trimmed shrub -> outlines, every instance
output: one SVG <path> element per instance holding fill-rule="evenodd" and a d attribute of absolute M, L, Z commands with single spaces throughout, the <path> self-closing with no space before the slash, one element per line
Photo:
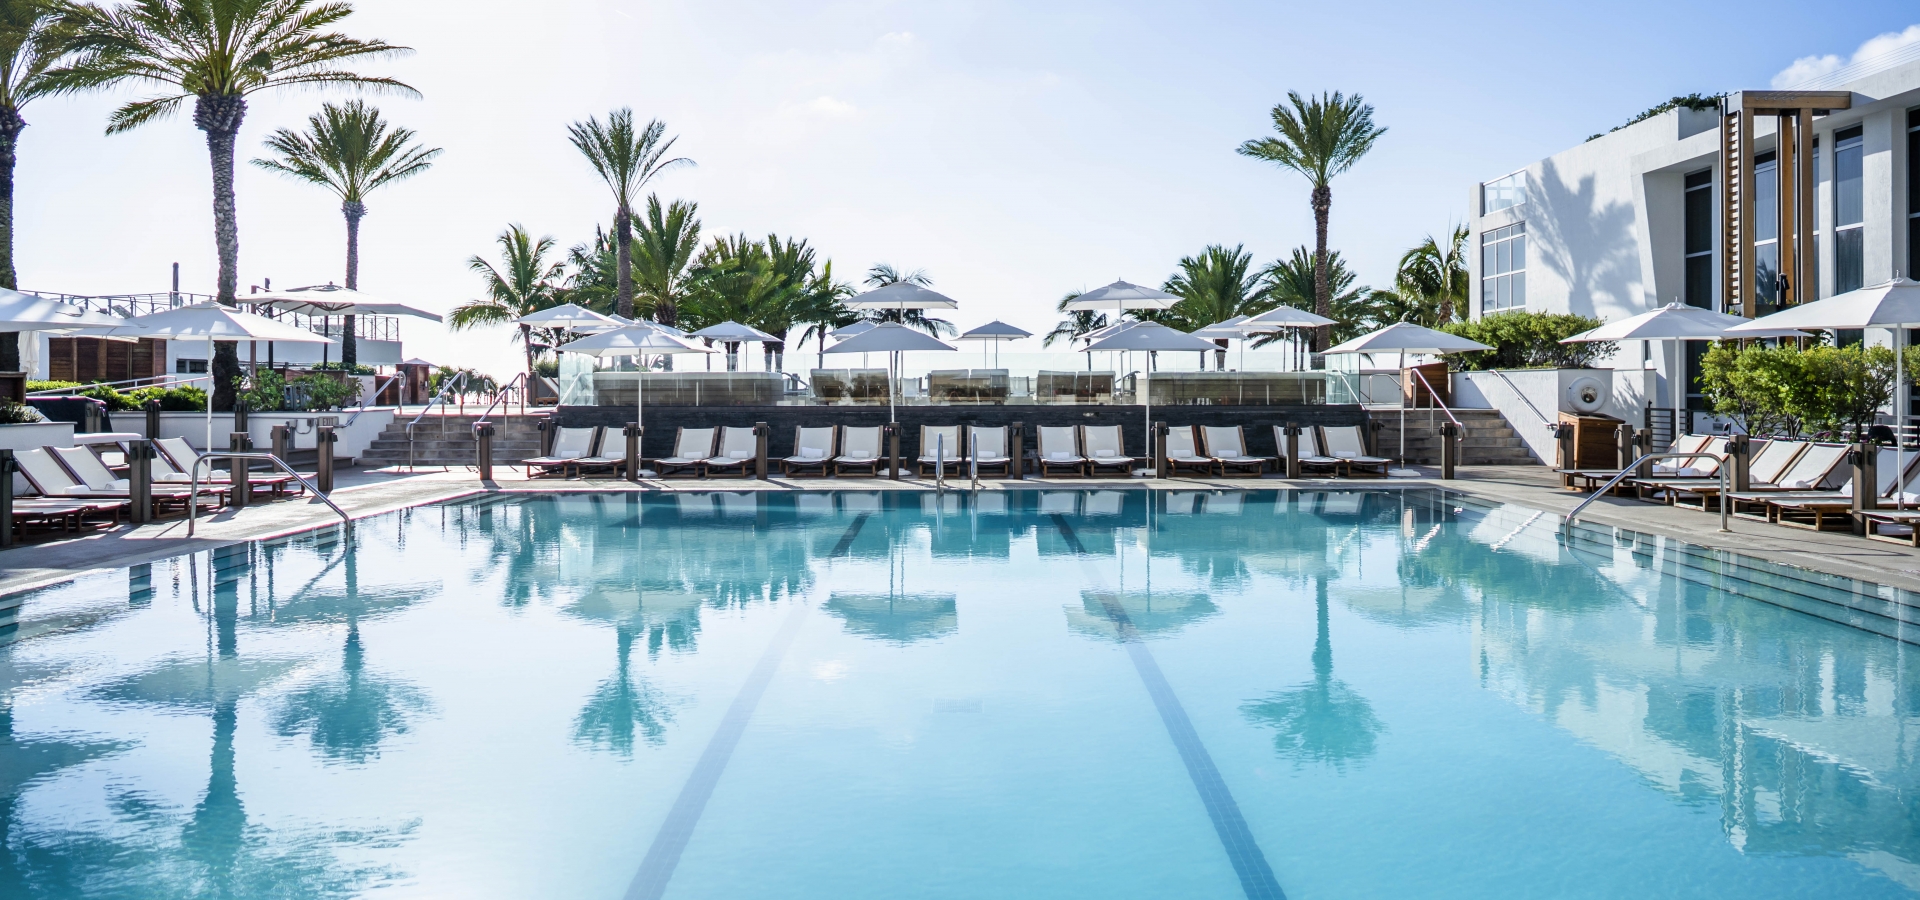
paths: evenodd
<path fill-rule="evenodd" d="M 1599 327 L 1602 323 L 1595 319 L 1578 315 L 1512 311 L 1463 322 L 1448 323 L 1439 330 L 1492 346 L 1494 350 L 1452 354 L 1445 357 L 1455 369 L 1471 371 L 1494 369 L 1550 368 L 1586 368 L 1614 353 L 1615 343 L 1562 344 L 1562 339 Z"/>

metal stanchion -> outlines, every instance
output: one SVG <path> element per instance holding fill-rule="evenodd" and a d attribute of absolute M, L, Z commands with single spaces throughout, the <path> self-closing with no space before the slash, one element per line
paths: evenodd
<path fill-rule="evenodd" d="M 136 524 L 144 524 L 152 520 L 152 461 L 155 456 L 155 445 L 149 440 L 128 441 L 125 458 L 128 468 L 130 511 L 130 521 Z"/>
<path fill-rule="evenodd" d="M 1289 422 L 1283 429 L 1286 443 L 1285 451 L 1286 455 L 1285 471 L 1287 479 L 1297 479 L 1302 477 L 1302 466 L 1300 460 L 1300 436 L 1302 432 L 1302 427 L 1296 423 Z"/>
<path fill-rule="evenodd" d="M 0 547 L 12 547 L 15 542 L 13 515 L 14 499 L 14 478 L 17 471 L 17 462 L 14 449 L 0 449 Z"/>
<path fill-rule="evenodd" d="M 756 422 L 753 427 L 753 432 L 755 437 L 756 467 L 756 476 L 758 480 L 767 481 L 769 467 L 768 462 L 770 438 L 770 426 L 764 422 Z"/>
<path fill-rule="evenodd" d="M 1164 421 L 1157 421 L 1152 424 L 1150 438 L 1150 452 L 1152 456 L 1152 466 L 1155 479 L 1165 479 L 1168 475 L 1166 448 L 1166 439 L 1168 432 L 1168 427 Z"/>
<path fill-rule="evenodd" d="M 641 449 L 641 442 L 643 434 L 643 428 L 638 423 L 630 422 L 624 427 L 623 432 L 626 439 L 626 477 L 629 482 L 635 482 L 639 481 L 642 462 Z"/>
<path fill-rule="evenodd" d="M 1751 444 L 1747 435 L 1737 434 L 1729 437 L 1727 447 L 1727 464 L 1730 469 L 1730 482 L 1734 491 L 1743 492 L 1751 489 Z"/>
<path fill-rule="evenodd" d="M 229 467 L 229 482 L 231 490 L 231 498 L 230 505 L 236 508 L 245 508 L 251 502 L 250 463 L 237 459 L 232 461 Z M 250 436 L 244 431 L 235 431 L 230 433 L 229 448 L 233 453 L 247 453 L 252 451 Z"/>
<path fill-rule="evenodd" d="M 899 427 L 897 423 L 889 423 L 886 427 L 888 441 L 891 479 L 897 481 L 901 479 L 900 458 L 900 440 Z"/>
<path fill-rule="evenodd" d="M 944 478 L 944 433 L 938 433 L 936 437 L 936 489 L 943 492 L 945 487 Z"/>
<path fill-rule="evenodd" d="M 145 435 L 148 440 L 158 440 L 161 436 L 160 432 L 161 424 L 161 406 L 158 400 L 149 400 L 144 404 L 145 422 Z"/>
<path fill-rule="evenodd" d="M 491 482 L 493 478 L 493 440 L 495 433 L 495 428 L 491 422 L 484 420 L 475 423 L 473 427 L 476 440 L 476 466 L 479 478 L 483 482 Z"/>
<path fill-rule="evenodd" d="M 1850 446 L 1848 457 L 1852 469 L 1851 494 L 1852 532 L 1857 535 L 1867 535 L 1867 523 L 1863 513 L 1877 509 L 1877 462 L 1878 448 L 1869 441 L 1863 439 Z"/>
<path fill-rule="evenodd" d="M 317 453 L 316 488 L 320 494 L 330 494 L 334 486 L 334 445 L 336 438 L 334 426 L 316 426 L 315 433 Z"/>
<path fill-rule="evenodd" d="M 1439 427 L 1441 438 L 1441 480 L 1454 480 L 1459 442 L 1457 438 L 1459 429 L 1452 421 L 1441 422 Z"/>
<path fill-rule="evenodd" d="M 1624 469 L 1631 465 L 1636 457 L 1635 446 L 1632 427 L 1625 422 L 1616 427 L 1616 443 L 1617 447 L 1616 464 L 1616 469 Z"/>
<path fill-rule="evenodd" d="M 84 433 L 97 433 L 105 430 L 102 424 L 103 412 L 103 405 L 98 401 L 89 401 L 84 405 L 82 429 Z"/>
<path fill-rule="evenodd" d="M 270 430 L 270 439 L 271 451 L 273 455 L 283 460 L 288 460 L 292 452 L 293 434 L 288 425 L 273 425 Z"/>
<path fill-rule="evenodd" d="M 1653 439 L 1651 429 L 1647 428 L 1636 429 L 1634 440 L 1638 451 L 1636 457 L 1638 469 L 1637 476 L 1641 478 L 1651 478 L 1653 462 L 1650 458 Z"/>
<path fill-rule="evenodd" d="M 1576 468 L 1577 456 L 1574 441 L 1574 427 L 1566 422 L 1552 425 L 1556 448 L 1555 468 L 1562 473 L 1561 478 L 1563 486 L 1571 488 L 1574 484 L 1573 476 L 1565 473 Z"/>
<path fill-rule="evenodd" d="M 1023 423 L 1015 421 L 1011 424 L 1010 433 L 1010 458 L 1009 471 L 1011 480 L 1020 480 L 1024 478 L 1024 458 L 1025 444 Z"/>

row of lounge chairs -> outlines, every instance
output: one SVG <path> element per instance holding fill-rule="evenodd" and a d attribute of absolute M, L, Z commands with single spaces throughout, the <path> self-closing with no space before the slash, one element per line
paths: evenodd
<path fill-rule="evenodd" d="M 62 530 L 77 529 L 88 524 L 116 524 L 132 507 L 131 482 L 108 466 L 92 447 L 44 447 L 16 451 L 16 466 L 32 493 L 15 499 L 13 513 L 15 526 L 38 525 L 58 526 Z M 191 469 L 200 456 L 183 438 L 154 440 L 155 452 L 152 462 L 151 511 L 156 516 L 187 509 L 192 504 L 215 507 L 230 504 L 234 487 L 228 472 L 204 472 L 197 489 L 192 483 Z M 247 473 L 249 489 L 277 496 L 303 489 L 291 475 Z"/>
<path fill-rule="evenodd" d="M 1250 455 L 1241 426 L 1174 426 L 1167 431 L 1166 453 L 1170 471 L 1223 477 L 1236 474 L 1259 477 L 1271 466 L 1284 469 L 1287 441 L 1283 426 L 1272 426 L 1280 457 Z M 796 428 L 792 455 L 770 459 L 785 475 L 878 475 L 884 461 L 882 427 L 804 426 Z M 1149 458 L 1126 454 L 1121 426 L 1039 426 L 1035 458 L 1040 476 L 1066 474 L 1090 477 L 1105 473 L 1129 476 Z M 1007 426 L 921 426 L 918 457 L 911 460 L 922 476 L 943 470 L 957 475 L 975 466 L 981 474 L 1011 475 L 1013 458 Z M 677 431 L 671 456 L 644 460 L 662 477 L 674 474 L 752 476 L 760 450 L 752 427 L 681 428 Z M 1309 426 L 1299 435 L 1299 464 L 1304 473 L 1344 476 L 1386 476 L 1391 460 L 1367 454 L 1362 426 Z M 529 476 L 555 473 L 567 478 L 599 469 L 619 474 L 626 466 L 626 456 L 609 454 L 609 429 L 602 427 L 558 427 L 550 453 L 523 461 Z"/>

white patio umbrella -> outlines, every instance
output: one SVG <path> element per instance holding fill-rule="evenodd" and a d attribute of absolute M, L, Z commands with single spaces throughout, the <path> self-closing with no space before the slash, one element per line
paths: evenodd
<path fill-rule="evenodd" d="M 996 361 L 999 342 L 1030 337 L 1031 333 L 997 320 L 985 324 L 970 330 L 958 336 L 957 340 L 973 340 L 991 342 L 995 360 Z M 983 364 L 986 360 L 985 352 L 983 348 Z"/>
<path fill-rule="evenodd" d="M 209 372 L 208 401 L 206 405 L 206 449 L 212 450 L 212 360 L 215 341 L 260 340 L 293 343 L 335 344 L 333 339 L 211 301 L 207 301 L 124 320 L 123 326 L 103 332 L 108 335 L 166 340 L 203 340 L 208 346 Z"/>
<path fill-rule="evenodd" d="M 673 335 L 654 325 L 637 323 L 616 329 L 599 332 L 559 346 L 557 351 L 600 357 L 638 356 L 646 354 L 676 354 L 689 353 L 710 354 L 714 351 Z M 636 365 L 636 424 L 644 426 L 644 368 Z"/>
<path fill-rule="evenodd" d="M 1244 369 L 1244 353 L 1247 334 L 1236 327 L 1246 321 L 1249 317 L 1245 315 L 1238 315 L 1190 332 L 1193 336 L 1211 340 L 1237 340 L 1242 342 L 1241 351 L 1241 368 Z M 1204 369 L 1204 354 L 1202 360 L 1202 369 Z M 1225 350 L 1216 345 L 1216 350 Z"/>
<path fill-rule="evenodd" d="M 1140 322 L 1089 346 L 1086 350 L 1119 351 L 1207 351 L 1219 349 L 1211 342 L 1160 324 L 1151 322 Z M 1142 384 L 1139 392 L 1143 405 L 1151 455 L 1151 425 L 1149 380 L 1150 368 L 1142 371 Z"/>
<path fill-rule="evenodd" d="M 831 337 L 838 341 L 842 341 L 870 330 L 878 324 L 874 321 L 863 319 L 833 330 L 827 333 L 827 337 Z M 862 368 L 866 368 L 867 362 L 865 354 L 863 354 L 861 364 Z M 825 341 L 823 339 L 821 343 L 822 349 L 820 353 L 824 354 Z"/>
<path fill-rule="evenodd" d="M 779 341 L 776 337 L 761 330 L 729 320 L 692 332 L 690 336 L 723 343 L 730 346 L 745 342 L 761 343 Z M 734 355 L 730 348 L 728 355 L 729 370 L 733 369 L 736 363 Z"/>
<path fill-rule="evenodd" d="M 1277 333 L 1293 329 L 1315 328 L 1338 324 L 1336 321 L 1313 313 L 1282 305 L 1250 317 L 1238 327 L 1247 335 Z M 1299 362 L 1296 354 L 1294 361 Z"/>
<path fill-rule="evenodd" d="M 382 315 L 424 318 L 434 322 L 443 322 L 442 316 L 422 309 L 386 300 L 364 292 L 331 284 L 289 289 L 283 292 L 267 292 L 242 296 L 237 302 L 243 305 L 313 316 L 354 315 Z"/>
<path fill-rule="evenodd" d="M 1677 429 L 1683 403 L 1682 386 L 1685 379 L 1680 373 L 1679 347 L 1684 340 L 1712 340 L 1724 337 L 1765 337 L 1798 334 L 1794 329 L 1764 328 L 1760 333 L 1727 334 L 1731 330 L 1748 324 L 1750 320 L 1676 302 L 1654 310 L 1610 323 L 1565 339 L 1560 343 L 1614 342 L 1624 340 L 1664 340 L 1670 342 L 1674 360 L 1669 379 Z"/>
<path fill-rule="evenodd" d="M 1100 312 L 1112 310 L 1113 322 L 1107 327 L 1117 329 L 1122 325 L 1122 316 L 1126 310 L 1162 310 L 1170 308 L 1178 302 L 1179 298 L 1166 292 L 1116 279 L 1114 283 L 1082 293 L 1072 301 L 1068 301 L 1061 309 L 1070 312 Z M 1089 344 L 1104 339 L 1117 331 L 1094 338 L 1097 331 L 1086 336 Z M 1091 369 L 1090 352 L 1088 358 Z"/>
<path fill-rule="evenodd" d="M 907 351 L 958 351 L 954 347 L 931 336 L 897 323 L 881 323 L 861 334 L 848 339 L 824 351 L 833 353 L 854 352 L 886 352 L 890 354 L 889 392 L 890 422 L 896 421 L 895 392 L 897 388 L 900 353 Z"/>
<path fill-rule="evenodd" d="M 908 309 L 920 310 L 935 309 L 957 309 L 959 304 L 955 300 L 925 287 L 907 282 L 897 282 L 855 296 L 844 303 L 847 308 L 856 310 L 869 309 L 904 311 Z"/>
<path fill-rule="evenodd" d="M 63 334 L 79 333 L 92 328 L 119 328 L 129 320 L 113 314 L 88 310 L 79 305 L 0 288 L 0 331 L 25 333 L 18 339 L 22 347 L 21 367 L 30 374 L 37 366 L 37 337 L 31 333 L 42 331 Z"/>
<path fill-rule="evenodd" d="M 1920 327 L 1920 283 L 1897 275 L 1889 281 L 1851 291 L 1822 300 L 1798 305 L 1727 329 L 1725 337 L 1765 337 L 1784 328 L 1799 331 L 1813 330 L 1883 328 L 1892 330 L 1896 357 L 1895 416 L 1896 470 L 1904 473 L 1904 428 L 1908 402 L 1904 366 L 1904 346 L 1908 329 Z M 1896 505 L 1904 505 L 1904 485 L 1896 490 Z"/>
<path fill-rule="evenodd" d="M 573 303 L 568 303 L 548 308 L 510 320 L 515 324 L 572 330 L 580 328 L 601 327 L 621 324 L 612 317 L 592 311 Z"/>
<path fill-rule="evenodd" d="M 1405 353 L 1412 352 L 1427 355 L 1442 355 L 1447 353 L 1490 350 L 1494 347 L 1443 332 L 1404 322 L 1400 322 L 1372 333 L 1358 337 L 1328 349 L 1326 353 L 1346 353 L 1398 351 L 1399 368 L 1403 370 Z M 1400 405 L 1400 441 L 1399 456 L 1402 468 L 1390 470 L 1389 474 L 1399 477 L 1418 476 L 1416 471 L 1404 468 L 1405 420 L 1406 407 L 1404 400 Z"/>

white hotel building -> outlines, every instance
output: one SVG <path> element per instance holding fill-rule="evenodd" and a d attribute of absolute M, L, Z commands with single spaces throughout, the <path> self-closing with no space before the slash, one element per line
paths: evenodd
<path fill-rule="evenodd" d="M 1736 92 L 1725 96 L 1717 110 L 1674 109 L 1601 136 L 1473 188 L 1469 226 L 1473 248 L 1470 310 L 1475 317 L 1515 308 L 1616 320 L 1677 301 L 1748 316 L 1920 271 L 1920 59 L 1910 52 L 1840 71 L 1805 89 Z M 1610 362 L 1615 369 L 1657 368 L 1661 406 L 1668 406 L 1670 355 L 1664 345 L 1623 344 Z"/>

